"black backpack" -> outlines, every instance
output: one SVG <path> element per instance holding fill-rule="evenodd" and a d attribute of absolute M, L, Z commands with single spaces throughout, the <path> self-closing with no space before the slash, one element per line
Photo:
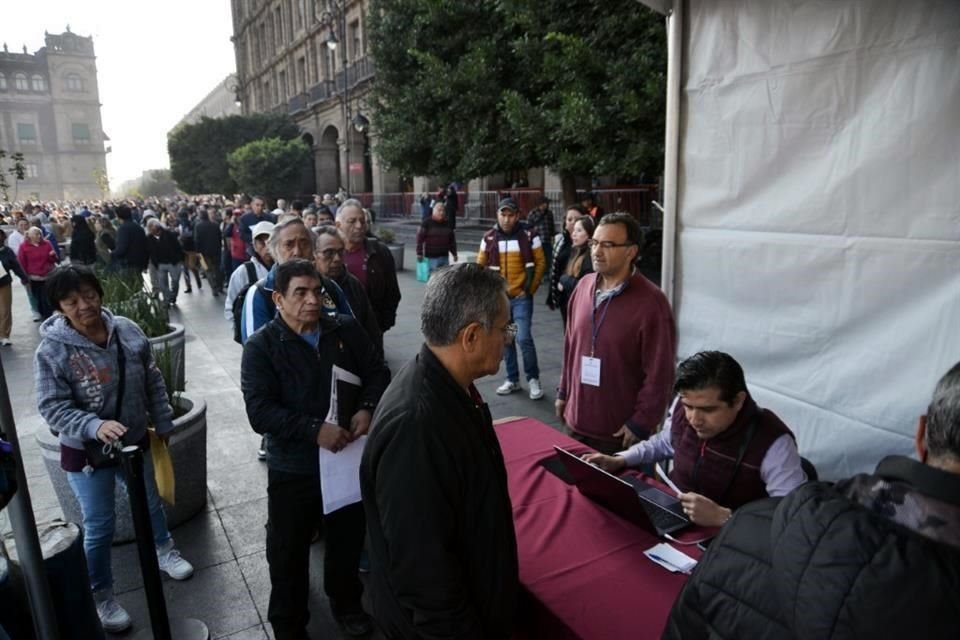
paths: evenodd
<path fill-rule="evenodd" d="M 272 298 L 266 291 L 263 285 L 263 281 L 257 279 L 256 270 L 255 266 L 252 261 L 247 260 L 244 265 L 247 270 L 248 282 L 241 290 L 233 302 L 232 309 L 233 315 L 234 341 L 239 344 L 243 345 L 241 329 L 241 323 L 244 303 L 248 289 L 252 286 L 256 286 L 259 292 L 263 297 L 271 310 L 275 308 Z"/>

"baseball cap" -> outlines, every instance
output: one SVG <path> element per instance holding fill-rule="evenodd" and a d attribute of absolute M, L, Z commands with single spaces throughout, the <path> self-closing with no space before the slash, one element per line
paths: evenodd
<path fill-rule="evenodd" d="M 251 238 L 254 239 L 262 235 L 270 236 L 275 226 L 274 223 L 267 221 L 262 221 L 251 227 Z"/>
<path fill-rule="evenodd" d="M 499 204 L 498 208 L 498 212 L 505 209 L 509 209 L 515 212 L 519 211 L 519 208 L 517 204 L 514 199 L 508 197 L 502 199 Z"/>

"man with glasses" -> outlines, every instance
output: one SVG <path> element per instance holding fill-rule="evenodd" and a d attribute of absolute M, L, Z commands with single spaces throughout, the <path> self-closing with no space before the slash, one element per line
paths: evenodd
<path fill-rule="evenodd" d="M 336 282 L 344 293 L 357 321 L 366 331 L 377 350 L 379 356 L 383 359 L 383 338 L 371 303 L 360 281 L 347 271 L 344 263 L 345 245 L 335 226 L 325 225 L 317 228 L 317 245 L 314 263 L 320 274 Z"/>
<path fill-rule="evenodd" d="M 672 391 L 676 345 L 676 333 L 671 309 L 663 293 L 636 270 L 635 263 L 640 250 L 641 232 L 638 222 L 628 213 L 613 213 L 601 218 L 590 244 L 595 273 L 586 275 L 578 284 L 569 302 L 561 376 L 555 407 L 557 416 L 563 419 L 573 437 L 609 456 L 648 437 L 662 421 Z"/>
<path fill-rule="evenodd" d="M 518 566 L 515 534 L 503 460 L 489 410 L 474 385 L 475 379 L 497 373 L 505 344 L 513 335 L 505 281 L 494 272 L 472 263 L 459 263 L 437 271 L 427 284 L 420 317 L 425 341 L 418 355 L 401 370 L 380 400 L 363 456 L 360 472 L 362 498 L 367 518 L 371 572 L 368 585 L 374 616 L 386 638 L 459 638 L 494 640 L 510 638 L 518 591 Z"/>

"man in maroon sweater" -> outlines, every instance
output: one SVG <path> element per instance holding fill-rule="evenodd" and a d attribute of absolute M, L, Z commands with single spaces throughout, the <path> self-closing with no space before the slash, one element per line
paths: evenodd
<path fill-rule="evenodd" d="M 615 213 L 602 217 L 590 243 L 595 273 L 581 279 L 569 302 L 561 377 L 555 406 L 557 415 L 565 421 L 573 437 L 604 453 L 612 454 L 648 437 L 662 421 L 672 391 L 676 345 L 675 327 L 671 310 L 663 293 L 636 270 L 634 264 L 639 252 L 641 230 L 636 220 L 628 214 Z"/>

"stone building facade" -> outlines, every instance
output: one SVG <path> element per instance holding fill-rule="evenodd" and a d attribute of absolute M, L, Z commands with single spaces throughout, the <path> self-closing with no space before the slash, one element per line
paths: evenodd
<path fill-rule="evenodd" d="M 103 133 L 93 40 L 70 32 L 69 27 L 62 35 L 46 34 L 44 47 L 30 55 L 24 46 L 22 53 L 11 52 L 5 43 L 0 54 L 0 147 L 9 153 L 19 151 L 25 156 L 26 178 L 17 185 L 17 199 L 63 200 L 95 199 L 103 196 L 98 181 L 105 184 L 107 136 Z"/>
<path fill-rule="evenodd" d="M 236 74 L 229 74 L 224 80 L 219 83 L 196 105 L 171 129 L 167 136 L 185 125 L 198 123 L 204 117 L 215 119 L 240 114 L 241 110 L 237 97 L 238 82 Z"/>

